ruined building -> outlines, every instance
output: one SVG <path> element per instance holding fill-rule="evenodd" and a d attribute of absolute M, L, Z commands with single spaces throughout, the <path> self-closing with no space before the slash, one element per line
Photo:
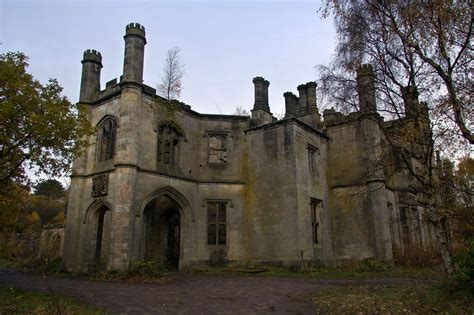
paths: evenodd
<path fill-rule="evenodd" d="M 250 116 L 202 114 L 177 101 L 169 102 L 158 96 L 155 89 L 143 83 L 144 49 L 146 44 L 145 27 L 134 23 L 126 26 L 123 75 L 105 84 L 105 89 L 101 90 L 100 77 L 103 56 L 96 50 L 85 50 L 82 62 L 82 77 L 79 102 L 86 106 L 89 119 L 96 131 L 85 150 L 74 162 L 69 195 L 64 252 L 64 262 L 69 270 L 87 270 L 100 263 L 110 268 L 122 269 L 137 261 L 154 260 L 181 268 L 222 264 L 269 263 L 291 266 L 317 262 L 329 264 L 349 259 L 373 258 L 386 261 L 392 260 L 394 250 L 412 242 L 427 243 L 432 236 L 431 230 L 422 219 L 423 205 L 418 196 L 405 189 L 410 176 L 394 163 L 391 176 L 381 161 L 397 159 L 384 139 L 380 124 L 386 124 L 393 133 L 398 133 L 405 119 L 384 122 L 376 107 L 373 69 L 368 65 L 362 66 L 358 73 L 360 111 L 346 115 L 327 109 L 322 117 L 318 111 L 315 82 L 298 85 L 298 96 L 285 92 L 286 116 L 280 121 L 272 115 L 268 100 L 269 82 L 261 77 L 254 77 L 255 101 Z M 425 108 L 417 102 L 416 91 L 407 89 L 407 113 Z M 425 120 L 420 126 L 429 126 Z"/>

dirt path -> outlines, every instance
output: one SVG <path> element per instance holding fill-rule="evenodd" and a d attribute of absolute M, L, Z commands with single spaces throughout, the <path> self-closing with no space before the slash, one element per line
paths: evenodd
<path fill-rule="evenodd" d="M 301 278 L 248 276 L 236 275 L 199 275 L 184 273 L 170 273 L 172 279 L 169 283 L 161 284 L 142 284 L 95 281 L 55 277 L 44 278 L 40 276 L 27 274 L 16 271 L 0 270 L 0 287 L 13 287 L 28 290 L 59 293 L 72 296 L 88 304 L 101 308 L 115 314 L 151 313 L 156 314 L 182 314 L 251 313 L 263 313 L 310 314 L 314 313 L 312 306 L 300 298 L 303 294 L 331 285 L 363 284 L 381 285 L 413 283 L 417 280 L 401 279 L 349 280 L 325 280 Z"/>

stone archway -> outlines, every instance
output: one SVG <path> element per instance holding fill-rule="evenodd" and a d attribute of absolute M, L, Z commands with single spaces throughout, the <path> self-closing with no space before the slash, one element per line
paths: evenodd
<path fill-rule="evenodd" d="M 89 269 L 96 268 L 108 264 L 110 252 L 110 243 L 112 219 L 112 212 L 110 207 L 103 203 L 93 203 L 89 208 L 83 223 L 86 224 L 86 239 L 85 258 L 85 262 Z"/>
<path fill-rule="evenodd" d="M 143 244 L 142 248 L 143 252 L 143 259 L 146 261 L 156 261 L 166 264 L 168 267 L 178 269 L 181 251 L 181 219 L 182 208 L 173 198 L 166 194 L 161 194 L 148 202 L 143 212 L 143 229 L 142 236 Z"/>

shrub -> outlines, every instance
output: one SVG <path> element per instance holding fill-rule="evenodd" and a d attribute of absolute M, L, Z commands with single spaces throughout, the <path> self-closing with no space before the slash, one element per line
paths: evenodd
<path fill-rule="evenodd" d="M 353 271 L 358 272 L 382 272 L 390 270 L 390 266 L 386 263 L 382 261 L 376 260 L 372 258 L 368 258 L 357 262 L 353 267 Z"/>
<path fill-rule="evenodd" d="M 403 267 L 426 267 L 439 265 L 441 262 L 439 252 L 434 245 L 428 246 L 421 246 L 421 244 L 413 244 L 404 247 L 403 250 L 400 248 L 394 248 L 394 256 L 393 258 L 395 265 Z"/>
<path fill-rule="evenodd" d="M 458 254 L 453 258 L 457 268 L 453 276 L 453 280 L 455 288 L 469 292 L 471 292 L 474 296 L 474 239 L 470 239 L 468 243 L 468 247 L 465 251 Z"/>

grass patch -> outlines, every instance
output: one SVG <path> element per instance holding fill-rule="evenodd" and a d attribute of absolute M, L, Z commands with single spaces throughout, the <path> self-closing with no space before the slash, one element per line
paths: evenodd
<path fill-rule="evenodd" d="M 305 268 L 298 270 L 292 270 L 284 267 L 264 266 L 252 266 L 253 269 L 264 269 L 265 272 L 258 273 L 259 276 L 280 277 L 309 277 L 319 279 L 363 279 L 386 278 L 408 278 L 423 279 L 444 280 L 444 273 L 439 268 L 433 267 L 397 267 L 377 261 L 369 259 L 370 260 L 356 261 L 352 262 L 340 267 L 328 267 L 322 266 Z M 232 268 L 224 267 L 215 267 L 198 270 L 194 270 L 193 273 L 214 274 L 225 274 L 234 270 L 249 269 L 237 267 Z"/>
<path fill-rule="evenodd" d="M 307 296 L 315 306 L 315 313 L 350 314 L 420 314 L 437 313 L 460 314 L 471 314 L 473 311 L 473 297 L 461 292 L 450 293 L 439 286 L 421 285 L 395 285 L 385 286 L 379 285 L 375 286 L 367 285 L 350 286 L 336 286 L 322 289 Z"/>
<path fill-rule="evenodd" d="M 122 281 L 127 281 L 145 283 L 163 283 L 168 281 L 167 274 L 167 268 L 163 264 L 151 261 L 147 261 L 145 262 L 139 262 L 131 265 L 128 269 L 124 270 L 113 270 L 97 271 L 91 275 L 91 278 L 95 280 Z"/>
<path fill-rule="evenodd" d="M 55 294 L 47 294 L 28 292 L 11 288 L 0 288 L 0 314 L 106 314 L 105 312 L 78 302 L 72 298 Z"/>

